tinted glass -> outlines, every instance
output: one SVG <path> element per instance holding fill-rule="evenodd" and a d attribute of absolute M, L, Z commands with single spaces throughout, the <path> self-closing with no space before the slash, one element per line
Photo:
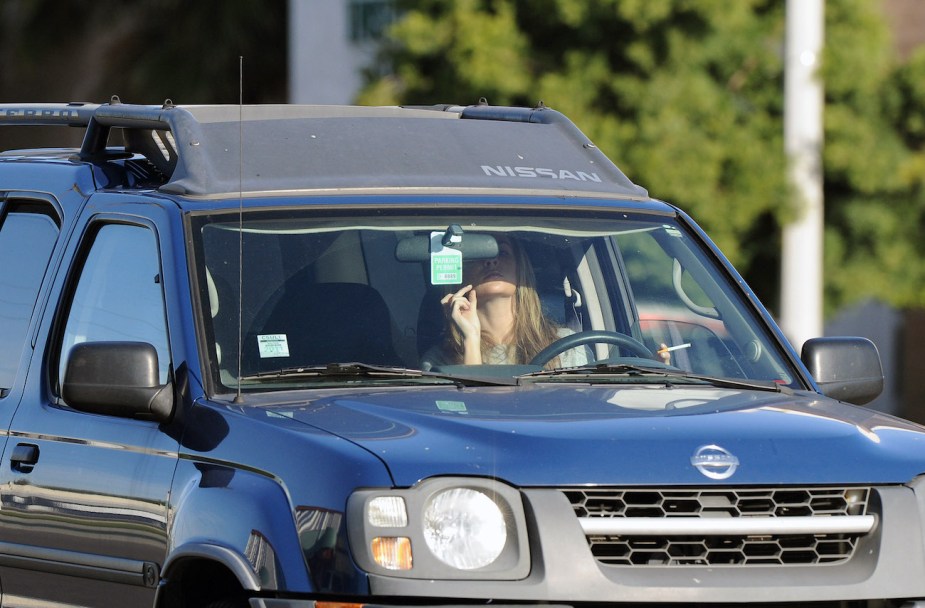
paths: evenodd
<path fill-rule="evenodd" d="M 153 344 L 158 352 L 161 384 L 166 382 L 170 363 L 166 328 L 164 302 L 161 285 L 159 257 L 155 235 L 147 228 L 124 225 L 106 225 L 98 232 L 82 270 L 70 309 L 61 351 L 61 378 L 67 358 L 67 354 L 73 345 L 85 342 L 133 341 Z"/>
<path fill-rule="evenodd" d="M 0 393 L 12 386 L 24 345 L 27 339 L 26 335 L 41 284 L 58 235 L 58 227 L 51 217 L 41 212 L 35 213 L 31 209 L 26 212 L 12 211 L 5 218 L 0 229 L 0 346 Z"/>
<path fill-rule="evenodd" d="M 205 337 L 211 346 L 211 367 L 218 385 L 249 390 L 325 384 L 380 382 L 382 377 L 336 378 L 306 368 L 354 362 L 451 374 L 508 376 L 596 365 L 640 365 L 714 377 L 797 385 L 797 376 L 772 332 L 699 238 L 669 216 L 619 212 L 493 211 L 463 210 L 426 215 L 407 212 L 326 219 L 307 211 L 245 212 L 240 229 L 237 216 L 200 217 L 195 220 Z M 467 358 L 466 324 L 452 319 L 452 299 L 465 293 L 469 284 L 475 285 L 482 341 L 477 363 Z M 494 306 L 502 300 L 515 319 L 507 333 L 489 333 L 500 317 Z M 461 243 L 454 255 L 444 251 L 443 241 L 456 239 Z M 547 346 L 557 343 L 548 358 Z"/>

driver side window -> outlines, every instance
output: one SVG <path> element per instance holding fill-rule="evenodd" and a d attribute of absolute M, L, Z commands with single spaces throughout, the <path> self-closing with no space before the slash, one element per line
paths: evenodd
<path fill-rule="evenodd" d="M 60 347 L 59 380 L 63 380 L 69 353 L 74 345 L 86 342 L 111 342 L 120 341 L 145 342 L 153 345 L 158 352 L 160 384 L 167 382 L 170 363 L 164 302 L 157 241 L 153 231 L 145 227 L 110 223 L 99 229 L 84 262 L 72 299 Z"/>

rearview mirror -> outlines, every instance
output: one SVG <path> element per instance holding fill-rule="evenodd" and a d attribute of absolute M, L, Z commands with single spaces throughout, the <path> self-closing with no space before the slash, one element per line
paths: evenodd
<path fill-rule="evenodd" d="M 463 260 L 475 260 L 492 259 L 498 256 L 499 251 L 497 241 L 492 234 L 465 233 L 460 235 L 458 241 L 445 241 L 444 246 L 450 249 L 458 249 L 462 254 Z M 425 262 L 430 260 L 431 250 L 431 239 L 429 235 L 416 235 L 402 239 L 397 243 L 395 253 L 396 259 L 401 262 Z"/>

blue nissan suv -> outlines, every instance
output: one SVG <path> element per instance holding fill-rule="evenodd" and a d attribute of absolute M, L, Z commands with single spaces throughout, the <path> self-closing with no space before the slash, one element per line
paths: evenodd
<path fill-rule="evenodd" d="M 0 160 L 0 606 L 301 607 L 305 608 L 640 605 L 925 606 L 925 428 L 862 407 L 882 390 L 883 374 L 875 345 L 861 338 L 817 338 L 797 354 L 744 281 L 687 213 L 633 183 L 563 115 L 546 107 L 453 106 L 409 107 L 131 105 L 115 99 L 105 104 L 0 104 L 0 125 L 84 133 L 81 147 L 5 150 Z"/>

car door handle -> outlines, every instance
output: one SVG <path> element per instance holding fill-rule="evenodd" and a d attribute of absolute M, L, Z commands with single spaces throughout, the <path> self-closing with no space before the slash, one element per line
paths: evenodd
<path fill-rule="evenodd" d="M 31 444 L 17 444 L 14 449 L 11 458 L 11 465 L 14 470 L 27 473 L 32 471 L 39 458 L 39 449 L 37 445 Z"/>

